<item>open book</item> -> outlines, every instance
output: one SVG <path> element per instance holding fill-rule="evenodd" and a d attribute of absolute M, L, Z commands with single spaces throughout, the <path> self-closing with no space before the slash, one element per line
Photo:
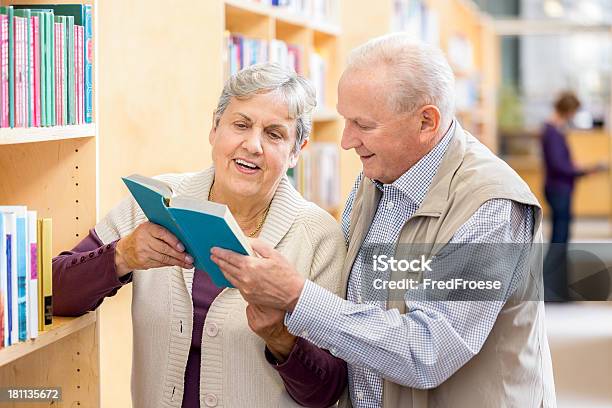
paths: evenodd
<path fill-rule="evenodd" d="M 210 260 L 210 249 L 215 246 L 247 255 L 254 255 L 252 248 L 226 205 L 188 197 L 174 196 L 172 189 L 162 181 L 135 174 L 122 179 L 150 222 L 163 226 L 176 236 L 193 258 L 195 268 L 205 271 L 210 277 L 214 284 L 220 287 L 233 287 L 224 276 L 216 264 Z"/>

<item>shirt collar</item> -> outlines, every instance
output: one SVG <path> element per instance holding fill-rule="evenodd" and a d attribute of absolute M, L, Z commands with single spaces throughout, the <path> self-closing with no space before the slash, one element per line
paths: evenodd
<path fill-rule="evenodd" d="M 384 184 L 377 181 L 373 181 L 377 188 L 384 192 L 387 188 L 397 189 L 409 199 L 419 206 L 421 205 L 442 160 L 456 127 L 456 123 L 454 119 L 449 128 L 443 137 L 434 148 L 391 184 Z"/>

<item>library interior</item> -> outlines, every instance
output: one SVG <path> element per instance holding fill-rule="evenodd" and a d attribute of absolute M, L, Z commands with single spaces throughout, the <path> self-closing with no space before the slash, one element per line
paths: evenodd
<path fill-rule="evenodd" d="M 283 180 L 342 225 L 345 205 L 365 164 L 354 149 L 342 149 L 343 134 L 350 121 L 339 113 L 338 87 L 352 50 L 374 38 L 402 32 L 418 43 L 440 48 L 454 74 L 454 120 L 522 178 L 541 206 L 543 247 L 549 251 L 543 266 L 543 287 L 561 288 L 552 295 L 529 301 L 542 304 L 546 340 L 550 348 L 556 403 L 532 406 L 612 407 L 612 169 L 612 2 L 603 0 L 183 0 L 174 3 L 155 0 L 0 0 L 0 407 L 145 407 L 144 401 L 158 401 L 159 406 L 192 407 L 187 404 L 187 374 L 171 387 L 170 368 L 159 380 L 144 371 L 171 364 L 173 352 L 165 334 L 158 340 L 141 338 L 157 330 L 183 330 L 184 320 L 176 316 L 176 282 L 166 277 L 155 284 L 134 273 L 133 285 L 124 282 L 83 313 L 62 313 L 57 286 L 76 303 L 79 293 L 66 294 L 80 283 L 63 283 L 58 270 L 86 262 L 102 267 L 106 254 L 116 249 L 96 226 L 131 193 L 122 179 L 135 173 L 146 177 L 203 172 L 213 164 L 212 130 L 219 124 L 215 111 L 226 82 L 245 68 L 270 61 L 307 79 L 317 93 L 309 139 Z M 137 332 L 147 288 L 169 293 L 147 312 L 168 314 L 149 331 Z M 212 388 L 200 391 L 200 406 L 237 406 Z M 547 278 L 547 261 L 554 250 L 563 252 L 563 274 Z M 158 365 L 141 361 L 146 352 L 136 352 L 137 347 L 168 351 Z M 244 237 L 257 236 L 276 208 L 268 205 L 259 223 L 250 226 Z M 354 406 L 396 406 L 361 402 L 349 380 L 349 392 Z M 206 323 L 203 342 L 216 341 L 217 325 Z M 197 278 L 184 273 L 179 285 L 195 292 Z M 137 387 L 150 387 L 159 400 L 134 395 Z M 287 403 L 270 402 L 270 406 L 300 406 L 288 396 Z M 202 376 L 211 370 L 202 351 Z M 258 171 L 243 165 L 242 176 Z M 239 297 L 243 290 L 225 289 Z M 257 388 L 257 378 L 244 388 Z M 187 327 L 198 323 L 196 312 Z"/>

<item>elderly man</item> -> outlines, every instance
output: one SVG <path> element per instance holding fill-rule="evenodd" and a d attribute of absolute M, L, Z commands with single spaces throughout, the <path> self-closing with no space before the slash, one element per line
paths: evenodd
<path fill-rule="evenodd" d="M 430 244 L 431 253 L 450 245 L 516 243 L 530 249 L 541 241 L 541 208 L 525 183 L 507 165 L 466 132 L 454 118 L 454 76 L 440 50 L 411 41 L 405 35 L 395 34 L 371 40 L 353 51 L 339 84 L 338 112 L 347 120 L 341 142 L 344 149 L 355 149 L 364 167 L 347 202 L 341 221 L 349 248 L 343 272 L 344 299 L 303 278 L 278 252 L 256 240 L 252 245 L 262 258 L 245 257 L 216 247 L 211 256 L 248 302 L 286 311 L 285 322 L 287 329 L 348 362 L 349 390 L 340 402 L 340 407 L 550 407 L 556 405 L 550 355 L 544 327 L 541 278 L 526 255 L 479 253 L 445 264 L 445 277 L 501 277 L 500 297 L 450 297 L 438 300 L 416 295 L 412 288 L 385 292 L 385 297 L 377 298 L 371 287 L 377 276 L 389 281 L 398 275 L 372 271 L 371 248 L 384 242 L 396 249 L 416 244 Z M 414 275 L 418 288 L 428 276 L 427 268 Z"/>

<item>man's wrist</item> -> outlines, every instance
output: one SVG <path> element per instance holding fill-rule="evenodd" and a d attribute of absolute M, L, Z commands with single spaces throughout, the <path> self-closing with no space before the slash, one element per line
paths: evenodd
<path fill-rule="evenodd" d="M 289 301 L 286 308 L 287 312 L 293 312 L 293 311 L 297 305 L 305 284 L 305 279 L 298 275 L 295 280 L 295 284 L 291 286 L 290 294 L 289 297 Z"/>

